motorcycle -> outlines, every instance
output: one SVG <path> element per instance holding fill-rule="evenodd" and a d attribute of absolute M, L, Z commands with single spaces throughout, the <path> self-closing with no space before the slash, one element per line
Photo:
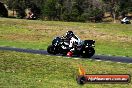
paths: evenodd
<path fill-rule="evenodd" d="M 126 17 L 125 18 L 121 20 L 121 24 L 131 24 L 130 20 Z"/>
<path fill-rule="evenodd" d="M 67 55 L 67 54 L 70 50 L 69 45 L 70 41 L 62 38 L 61 37 L 57 37 L 53 39 L 52 44 L 48 46 L 47 51 L 49 54 L 54 54 L 54 55 L 58 54 Z M 94 43 L 96 42 L 93 40 L 85 40 L 81 42 L 83 43 L 79 46 L 77 45 L 74 46 L 75 49 L 73 53 L 74 56 L 88 57 L 88 58 L 92 57 L 95 53 L 94 47 L 95 47 Z"/>

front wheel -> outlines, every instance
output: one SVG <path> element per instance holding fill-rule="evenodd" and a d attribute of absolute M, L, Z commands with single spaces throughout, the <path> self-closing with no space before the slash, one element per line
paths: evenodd
<path fill-rule="evenodd" d="M 88 58 L 92 57 L 95 53 L 95 52 L 94 48 L 85 48 L 82 52 L 81 56 L 85 58 Z"/>
<path fill-rule="evenodd" d="M 47 51 L 49 54 L 53 54 L 56 55 L 58 53 L 56 49 L 57 48 L 52 45 L 49 45 L 47 49 Z"/>

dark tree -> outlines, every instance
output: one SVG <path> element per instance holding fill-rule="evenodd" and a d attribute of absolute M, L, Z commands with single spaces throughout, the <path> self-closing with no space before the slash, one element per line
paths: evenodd
<path fill-rule="evenodd" d="M 24 18 L 26 16 L 25 11 L 26 7 L 25 0 L 7 0 L 7 3 L 6 3 L 8 7 L 8 9 L 15 11 L 16 11 L 18 19 L 19 18 Z"/>
<path fill-rule="evenodd" d="M 25 9 L 26 9 L 30 8 L 32 13 L 34 13 L 37 17 L 48 18 L 50 20 L 54 20 L 71 21 L 89 21 L 94 20 L 94 22 L 101 22 L 103 18 L 104 13 L 109 12 L 111 13 L 111 16 L 115 21 L 121 14 L 123 18 L 124 16 L 128 15 L 126 14 L 132 12 L 132 0 L 1 0 L 5 3 L 6 3 L 9 9 L 17 11 L 18 17 L 23 18 L 25 17 Z"/>
<path fill-rule="evenodd" d="M 48 19 L 53 20 L 55 20 L 57 16 L 56 2 L 56 0 L 47 0 L 45 5 L 44 8 L 44 15 L 48 17 Z"/>
<path fill-rule="evenodd" d="M 4 17 L 8 17 L 8 12 L 5 6 L 4 7 L 4 3 L 0 2 L 0 16 Z"/>

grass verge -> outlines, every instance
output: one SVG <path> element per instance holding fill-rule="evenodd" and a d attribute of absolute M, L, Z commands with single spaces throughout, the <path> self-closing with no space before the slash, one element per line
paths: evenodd
<path fill-rule="evenodd" d="M 75 60 L 71 58 L 59 57 L 47 56 L 43 55 L 31 54 L 21 53 L 5 51 L 0 51 L 0 64 L 0 87 L 3 88 L 107 88 L 130 88 L 132 87 L 132 83 L 126 84 L 87 84 L 82 86 L 77 84 L 75 78 L 76 80 L 76 76 L 78 73 L 78 67 L 80 64 L 85 68 L 87 73 L 90 74 L 128 74 L 132 75 L 132 64 L 118 63 L 109 62 L 103 63 L 105 62 L 99 62 L 92 60 L 81 59 Z"/>

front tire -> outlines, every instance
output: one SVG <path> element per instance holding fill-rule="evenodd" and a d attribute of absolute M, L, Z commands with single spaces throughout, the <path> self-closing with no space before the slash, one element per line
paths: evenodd
<path fill-rule="evenodd" d="M 49 54 L 53 54 L 56 55 L 57 53 L 56 47 L 52 46 L 54 45 L 49 45 L 47 49 L 47 51 Z"/>
<path fill-rule="evenodd" d="M 126 24 L 131 24 L 131 22 L 129 21 L 127 21 Z"/>

